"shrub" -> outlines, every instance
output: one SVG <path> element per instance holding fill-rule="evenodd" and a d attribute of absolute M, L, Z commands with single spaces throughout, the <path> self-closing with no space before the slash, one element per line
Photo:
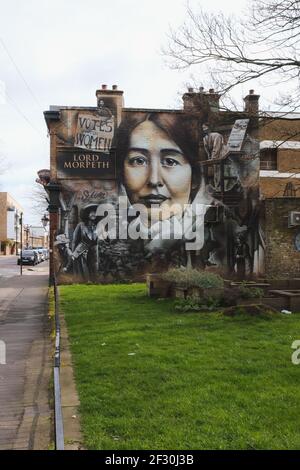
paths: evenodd
<path fill-rule="evenodd" d="M 245 299 L 251 299 L 258 298 L 262 298 L 264 294 L 264 292 L 262 289 L 254 287 L 249 287 L 245 285 L 241 285 L 239 289 L 240 296 Z"/>
<path fill-rule="evenodd" d="M 240 298 L 240 292 L 238 288 L 231 287 L 233 288 L 224 288 L 222 296 L 220 300 L 221 305 L 225 307 L 230 307 L 238 304 L 238 302 Z"/>
<path fill-rule="evenodd" d="M 224 284 L 223 279 L 218 275 L 214 273 L 202 271 L 196 269 L 188 268 L 172 268 L 162 275 L 162 278 L 166 281 L 171 282 L 181 287 L 189 287 L 212 288 L 223 288 Z"/>
<path fill-rule="evenodd" d="M 175 310 L 182 312 L 195 311 L 212 311 L 216 310 L 219 306 L 219 302 L 218 300 L 213 298 L 209 298 L 201 299 L 193 297 L 188 297 L 185 299 L 181 299 L 175 302 Z"/>

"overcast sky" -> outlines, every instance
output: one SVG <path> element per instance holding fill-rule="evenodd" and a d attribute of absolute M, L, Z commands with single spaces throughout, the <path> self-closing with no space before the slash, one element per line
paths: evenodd
<path fill-rule="evenodd" d="M 0 190 L 9 192 L 23 205 L 25 212 L 25 223 L 38 223 L 40 218 L 30 210 L 31 202 L 28 198 L 38 169 L 49 167 L 49 141 L 42 112 L 52 105 L 96 106 L 95 90 L 103 84 L 111 85 L 116 84 L 124 91 L 125 107 L 179 108 L 178 91 L 183 91 L 190 74 L 167 69 L 160 51 L 162 46 L 166 44 L 169 25 L 175 27 L 183 21 L 185 14 L 185 0 L 9 0 L 0 0 L 1 11 L 0 26 L 0 80 L 6 90 L 6 99 L 0 103 L 0 155 L 6 156 L 10 165 L 9 171 L 0 177 Z M 206 9 L 219 10 L 226 6 L 226 12 L 239 12 L 246 5 L 246 0 L 237 2 L 232 1 L 202 0 L 198 2 L 191 0 L 192 5 L 198 3 Z M 242 96 L 248 93 L 248 84 L 237 98 L 242 102 Z M 200 85 L 202 80 L 197 77 Z"/>

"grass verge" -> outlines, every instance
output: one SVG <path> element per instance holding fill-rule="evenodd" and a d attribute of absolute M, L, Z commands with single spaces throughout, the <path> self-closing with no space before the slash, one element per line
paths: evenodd
<path fill-rule="evenodd" d="M 300 315 L 275 315 L 271 318 L 250 317 L 243 315 L 231 318 L 218 313 L 177 313 L 172 300 L 158 300 L 147 298 L 144 284 L 127 285 L 77 285 L 60 287 L 62 309 L 66 318 L 74 364 L 75 377 L 80 399 L 81 424 L 86 448 L 95 449 L 300 449 L 300 424 L 300 368 L 291 363 L 291 343 L 300 337 Z"/>

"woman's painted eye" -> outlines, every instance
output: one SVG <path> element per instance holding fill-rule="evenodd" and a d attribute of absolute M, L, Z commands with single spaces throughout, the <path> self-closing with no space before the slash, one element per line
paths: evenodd
<path fill-rule="evenodd" d="M 135 166 L 146 166 L 148 162 L 147 163 L 147 158 L 143 156 L 136 156 L 134 157 L 129 157 L 129 159 L 128 160 L 130 165 Z"/>
<path fill-rule="evenodd" d="M 164 157 L 162 160 L 162 165 L 166 167 L 173 167 L 179 165 L 180 165 L 179 161 L 173 158 L 169 157 Z"/>

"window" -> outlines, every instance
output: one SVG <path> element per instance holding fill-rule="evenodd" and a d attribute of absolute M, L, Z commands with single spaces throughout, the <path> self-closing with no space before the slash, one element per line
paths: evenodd
<path fill-rule="evenodd" d="M 263 170 L 277 170 L 277 149 L 267 148 L 269 149 L 265 149 L 261 150 L 260 155 L 260 169 Z"/>

